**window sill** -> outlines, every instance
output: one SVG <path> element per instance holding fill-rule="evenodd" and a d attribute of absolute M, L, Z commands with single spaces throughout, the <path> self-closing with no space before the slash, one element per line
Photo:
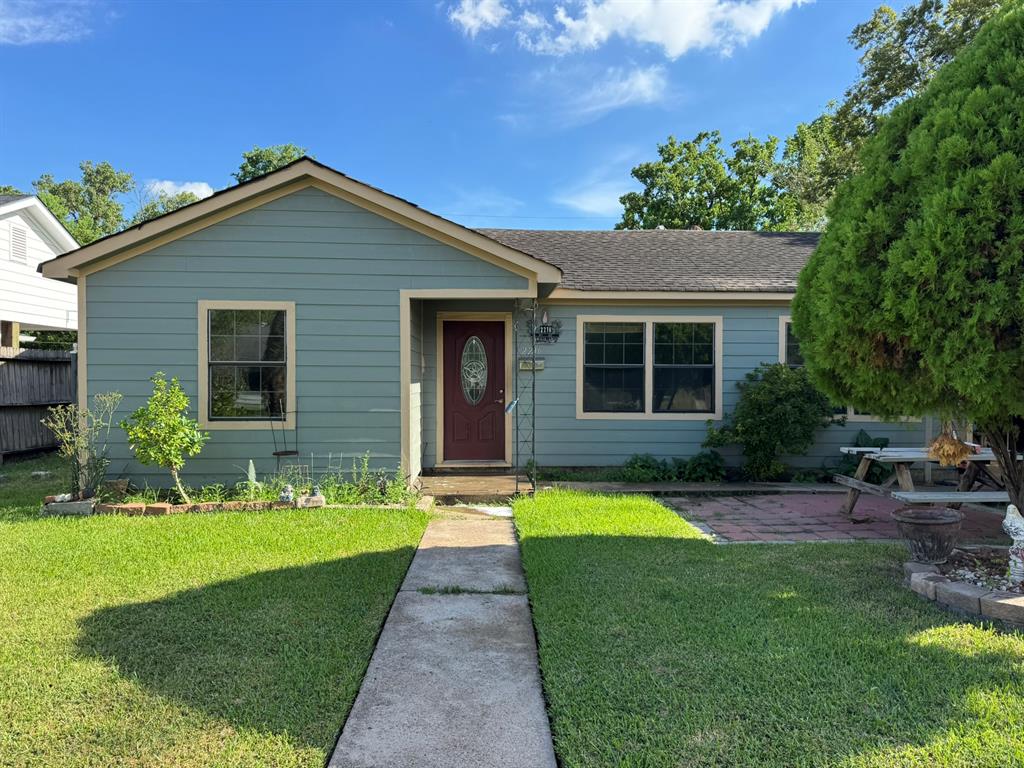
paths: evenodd
<path fill-rule="evenodd" d="M 723 418 L 721 411 L 698 413 L 617 413 L 613 412 L 603 413 L 577 411 L 576 420 L 618 420 L 641 421 L 719 421 Z"/>
<path fill-rule="evenodd" d="M 295 429 L 295 416 L 291 416 L 283 421 L 271 421 L 267 420 L 251 421 L 222 421 L 203 419 L 198 420 L 200 429 L 212 431 L 229 430 L 278 430 L 282 431 Z"/>

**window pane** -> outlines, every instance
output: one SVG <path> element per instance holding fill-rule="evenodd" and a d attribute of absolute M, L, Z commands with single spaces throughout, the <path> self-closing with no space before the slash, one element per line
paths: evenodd
<path fill-rule="evenodd" d="M 285 341 L 283 336 L 267 336 L 262 338 L 262 355 L 260 359 L 268 362 L 272 361 L 285 362 Z"/>
<path fill-rule="evenodd" d="M 587 367 L 584 371 L 583 394 L 583 409 L 587 412 L 644 412 L 644 370 L 638 367 L 621 368 Z"/>
<path fill-rule="evenodd" d="M 584 323 L 585 347 L 585 364 L 644 365 L 644 323 Z"/>
<path fill-rule="evenodd" d="M 265 412 L 268 416 L 283 417 L 286 407 L 286 368 L 282 366 L 276 366 L 268 367 L 261 367 L 261 387 Z"/>
<path fill-rule="evenodd" d="M 714 394 L 714 368 L 677 367 L 660 368 L 654 370 L 653 412 L 711 412 L 715 411 Z"/>
<path fill-rule="evenodd" d="M 785 363 L 792 367 L 800 367 L 804 365 L 804 360 L 799 347 L 799 343 L 792 330 L 792 323 L 787 322 L 785 327 L 786 329 L 785 352 Z"/>
<path fill-rule="evenodd" d="M 654 365 L 714 365 L 714 323 L 656 323 L 654 337 L 655 343 Z"/>
<path fill-rule="evenodd" d="M 244 335 L 244 336 L 239 335 L 235 337 L 235 356 L 233 359 L 238 362 L 252 362 L 260 360 L 260 341 L 259 336 Z"/>
<path fill-rule="evenodd" d="M 242 366 L 217 364 L 210 366 L 210 419 L 255 418 L 283 418 L 286 399 L 286 370 L 284 366 Z"/>
<path fill-rule="evenodd" d="M 235 333 L 239 335 L 247 335 L 258 336 L 260 331 L 260 310 L 235 310 Z"/>
<path fill-rule="evenodd" d="M 233 336 L 211 336 L 210 341 L 210 361 L 232 361 L 235 359 L 234 354 L 234 340 Z"/>
<path fill-rule="evenodd" d="M 211 335 L 232 335 L 234 332 L 234 310 L 209 310 L 209 317 L 210 331 Z"/>

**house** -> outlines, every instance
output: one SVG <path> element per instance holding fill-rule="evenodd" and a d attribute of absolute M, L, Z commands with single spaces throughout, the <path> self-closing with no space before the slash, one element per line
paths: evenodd
<path fill-rule="evenodd" d="M 151 389 L 148 379 L 157 369 L 180 378 L 211 441 L 185 468 L 189 482 L 235 482 L 252 458 L 260 472 L 274 471 L 282 450 L 298 450 L 302 464 L 345 464 L 368 452 L 376 468 L 404 468 L 412 479 L 435 468 L 521 466 L 531 459 L 548 466 L 618 465 L 637 452 L 684 457 L 699 451 L 708 420 L 719 420 L 736 403 L 736 383 L 752 368 L 796 353 L 788 338 L 788 311 L 798 272 L 817 242 L 811 234 L 685 231 L 573 232 L 468 229 L 312 160 L 303 160 L 52 260 L 42 266 L 44 276 L 77 283 L 80 325 L 80 397 L 114 389 L 124 393 L 123 412 L 139 407 Z M 863 426 L 899 445 L 923 445 L 922 423 L 884 424 L 854 413 L 848 426 L 827 429 L 811 454 L 792 461 L 818 467 Z M 139 467 L 117 433 L 111 470 L 151 484 L 167 483 L 160 469 Z"/>
<path fill-rule="evenodd" d="M 19 332 L 37 330 L 75 330 L 77 326 L 77 305 L 75 286 L 43 278 L 37 271 L 39 264 L 78 247 L 78 243 L 37 197 L 29 195 L 0 195 L 0 346 L 19 347 Z"/>

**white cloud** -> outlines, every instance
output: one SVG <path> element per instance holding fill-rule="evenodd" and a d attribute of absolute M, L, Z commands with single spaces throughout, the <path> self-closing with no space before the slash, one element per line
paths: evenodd
<path fill-rule="evenodd" d="M 87 37 L 92 31 L 88 22 L 92 4 L 86 0 L 60 0 L 46 3 L 39 0 L 0 0 L 0 45 L 29 45 L 33 44 L 69 42 Z"/>
<path fill-rule="evenodd" d="M 661 102 L 668 94 L 668 80 L 664 67 L 657 65 L 627 70 L 616 67 L 608 68 L 590 87 L 566 101 L 564 112 L 566 123 L 579 124 L 595 120 L 607 113 L 627 106 L 655 104 Z"/>
<path fill-rule="evenodd" d="M 614 217 L 622 213 L 622 206 L 618 199 L 627 191 L 623 182 L 619 180 L 596 181 L 585 182 L 555 194 L 552 198 L 553 202 L 573 209 L 587 215 Z"/>
<path fill-rule="evenodd" d="M 213 194 L 214 190 L 210 184 L 200 181 L 177 182 L 170 180 L 149 180 L 144 186 L 147 193 L 154 196 L 164 194 L 171 196 L 184 192 L 190 192 L 200 199 L 208 197 Z"/>
<path fill-rule="evenodd" d="M 482 30 L 500 27 L 510 14 L 509 9 L 499 0 L 460 0 L 459 5 L 449 9 L 449 19 L 461 28 L 466 35 L 473 39 Z"/>
<path fill-rule="evenodd" d="M 599 48 L 615 36 L 634 43 L 659 47 L 669 59 L 675 59 L 693 49 L 712 49 L 725 54 L 759 36 L 776 16 L 809 0 L 585 0 L 571 8 L 559 4 L 550 18 L 527 8 L 515 15 L 501 0 L 461 0 L 459 7 L 450 9 L 449 18 L 461 26 L 471 38 L 484 29 L 504 27 L 514 30 L 520 46 L 534 53 L 556 55 Z"/>

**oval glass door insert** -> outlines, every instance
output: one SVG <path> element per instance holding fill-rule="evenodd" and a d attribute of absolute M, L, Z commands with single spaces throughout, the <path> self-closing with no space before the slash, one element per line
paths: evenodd
<path fill-rule="evenodd" d="M 485 349 L 480 339 L 474 335 L 467 340 L 462 351 L 460 370 L 462 389 L 465 398 L 470 405 L 478 405 L 485 394 L 487 383 L 488 363 Z"/>

